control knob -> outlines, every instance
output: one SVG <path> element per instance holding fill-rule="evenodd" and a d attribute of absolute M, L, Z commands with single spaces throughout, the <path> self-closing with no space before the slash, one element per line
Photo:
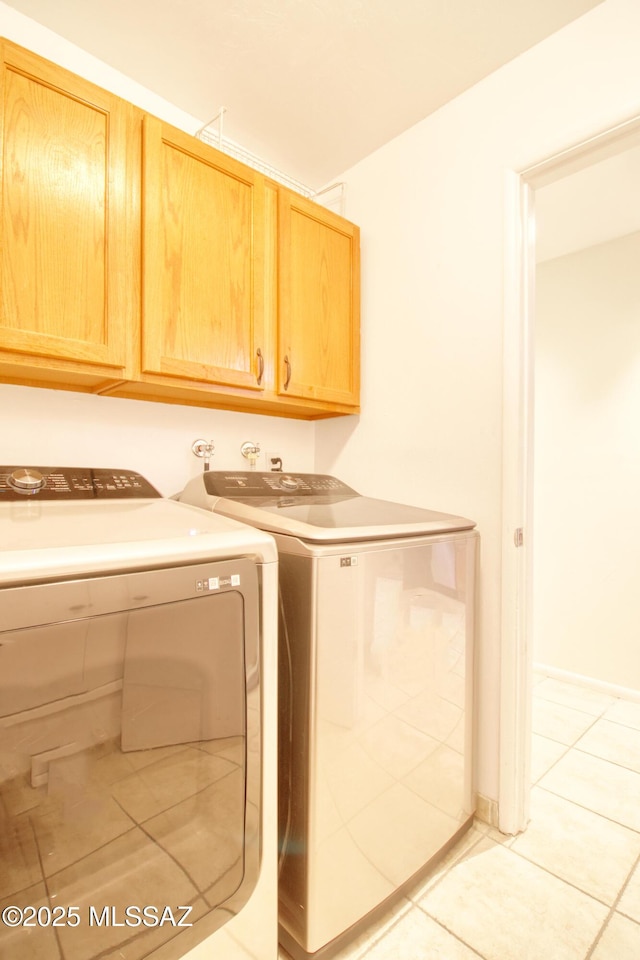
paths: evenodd
<path fill-rule="evenodd" d="M 286 490 L 295 490 L 299 487 L 299 482 L 297 478 L 290 476 L 284 476 L 279 479 L 279 485 Z"/>
<path fill-rule="evenodd" d="M 45 486 L 45 477 L 38 471 L 32 468 L 21 468 L 11 473 L 8 479 L 8 485 L 16 492 L 27 495 L 34 494 Z"/>

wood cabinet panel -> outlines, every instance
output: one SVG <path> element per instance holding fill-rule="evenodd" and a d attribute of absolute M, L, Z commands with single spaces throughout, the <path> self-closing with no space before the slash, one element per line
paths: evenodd
<path fill-rule="evenodd" d="M 281 395 L 356 406 L 359 402 L 359 231 L 357 227 L 314 203 L 287 191 L 281 191 L 279 212 L 279 290 L 278 391 Z"/>
<path fill-rule="evenodd" d="M 138 320 L 134 261 L 131 255 L 136 243 L 130 229 L 135 183 L 130 147 L 135 117 L 131 105 L 3 40 L 1 126 L 2 193 L 0 207 L 1 263 L 0 350 L 124 369 L 127 359 L 127 327 Z"/>
<path fill-rule="evenodd" d="M 262 389 L 264 289 L 264 181 L 262 176 L 189 136 L 153 118 L 145 117 L 143 153 L 143 301 L 142 372 L 256 389 Z"/>
<path fill-rule="evenodd" d="M 359 228 L 269 179 L 262 174 L 29 51 L 0 38 L 0 381 L 313 419 L 356 412 L 359 404 Z"/>

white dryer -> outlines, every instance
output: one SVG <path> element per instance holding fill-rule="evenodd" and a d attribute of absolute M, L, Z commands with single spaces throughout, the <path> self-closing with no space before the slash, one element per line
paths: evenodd
<path fill-rule="evenodd" d="M 272 537 L 244 525 L 163 498 L 133 470 L 0 466 L 0 901 L 4 908 L 0 925 L 0 955 L 16 959 L 115 956 L 169 960 L 223 957 L 227 960 L 274 960 L 277 956 L 276 712 L 277 553 Z"/>
<path fill-rule="evenodd" d="M 179 499 L 271 532 L 278 546 L 280 581 L 279 696 L 279 809 L 281 849 L 279 907 L 281 943 L 298 960 L 328 956 L 343 946 L 436 862 L 472 823 L 474 809 L 472 729 L 475 574 L 479 537 L 472 520 L 361 495 L 336 478 L 325 475 L 211 471 L 189 482 Z"/>

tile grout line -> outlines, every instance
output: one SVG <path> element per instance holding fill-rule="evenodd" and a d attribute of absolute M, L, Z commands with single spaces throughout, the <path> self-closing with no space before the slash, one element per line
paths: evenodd
<path fill-rule="evenodd" d="M 545 696 L 534 689 L 532 692 L 533 699 L 555 706 L 598 719 L 604 718 L 607 711 L 617 704 L 615 699 L 603 709 L 601 713 L 595 713 L 589 710 L 585 710 L 581 708 L 562 701 L 555 700 Z"/>
<path fill-rule="evenodd" d="M 573 804 L 586 812 L 593 814 L 600 817 L 604 820 L 616 826 L 621 827 L 634 833 L 640 835 L 640 828 L 636 828 L 628 825 L 603 814 L 574 800 L 554 791 L 547 787 L 539 786 L 539 788 L 557 798 Z"/>
<path fill-rule="evenodd" d="M 604 700 L 608 701 L 603 710 L 609 709 L 616 701 L 625 698 L 616 693 L 599 690 L 588 684 L 578 684 L 569 680 L 562 680 L 545 674 L 535 683 L 535 677 L 531 688 L 534 696 L 562 705 L 566 705 L 563 699 L 559 701 L 548 695 L 547 691 L 539 689 L 548 681 L 557 686 L 556 695 L 564 693 L 571 698 L 577 697 L 584 702 L 601 705 Z M 577 694 L 578 690 L 582 696 Z"/>
<path fill-rule="evenodd" d="M 627 703 L 632 702 L 619 697 L 617 702 L 612 705 L 598 718 L 626 730 L 634 731 L 640 735 L 640 726 L 635 726 L 634 724 L 625 722 L 619 719 L 612 718 L 607 715 L 610 709 L 618 705 L 619 702 Z M 639 712 L 640 714 L 640 702 L 638 702 Z"/>
<path fill-rule="evenodd" d="M 550 765 L 538 778 L 536 781 L 532 781 L 531 786 L 532 788 L 539 785 L 541 780 L 549 773 L 550 773 L 559 762 L 566 757 L 569 752 L 574 749 L 574 745 L 568 745 L 566 748 Z M 559 741 L 551 741 L 556 743 Z"/>
<path fill-rule="evenodd" d="M 580 742 L 603 719 L 608 722 L 630 731 L 637 730 L 637 728 L 609 719 L 606 715 L 612 707 L 616 706 L 624 698 L 616 698 L 613 703 L 609 704 L 601 714 L 594 718 L 593 722 L 583 731 L 573 744 L 567 746 L 567 748 L 532 785 L 567 802 L 572 803 L 585 811 L 601 817 L 609 823 L 621 826 L 639 835 L 640 831 L 600 813 L 546 787 L 541 782 L 553 769 L 573 751 L 613 765 L 633 773 L 639 773 L 633 769 L 608 758 L 594 754 L 580 747 Z M 596 949 L 617 910 L 616 909 L 640 861 L 640 854 L 631 868 L 611 907 L 598 898 L 586 893 L 579 888 L 548 870 L 546 872 L 568 884 L 580 892 L 608 908 L 608 913 L 586 955 L 584 960 L 591 960 Z M 536 692 L 534 687 L 533 696 L 547 703 L 551 702 Z M 517 849 L 510 847 L 513 852 L 526 859 Z M 546 869 L 537 864 L 542 870 Z"/>
<path fill-rule="evenodd" d="M 424 897 L 438 887 L 448 874 L 478 847 L 483 840 L 489 839 L 495 846 L 499 846 L 499 843 L 486 834 L 481 834 L 475 842 L 459 857 L 451 862 L 447 868 L 442 873 L 424 893 Z M 413 906 L 444 930 L 458 942 L 468 949 L 481 960 L 490 960 L 486 956 L 473 947 L 452 930 L 431 914 L 422 904 L 417 901 L 411 900 Z"/>
<path fill-rule="evenodd" d="M 621 769 L 640 775 L 640 770 L 635 769 L 626 765 L 626 764 L 620 762 L 591 752 L 580 747 L 579 747 L 579 740 L 572 749 L 575 749 L 582 754 L 611 764 Z"/>
<path fill-rule="evenodd" d="M 549 704 L 589 716 L 594 717 L 594 721 L 603 720 L 628 730 L 635 731 L 640 735 L 640 725 L 636 726 L 632 722 L 628 722 L 618 719 L 614 719 L 608 716 L 609 711 L 620 704 L 637 703 L 640 712 L 640 701 L 630 701 L 623 697 L 617 697 L 613 698 L 612 702 L 605 707 L 601 713 L 595 714 L 564 702 L 551 699 L 538 692 L 534 686 L 532 693 L 532 699 L 545 704 Z M 579 739 L 594 725 L 592 724 L 580 735 Z M 544 734 L 538 734 L 541 736 L 547 736 Z M 546 739 L 553 739 L 550 736 Z"/>
<path fill-rule="evenodd" d="M 397 910 L 399 915 L 392 920 L 386 928 L 377 935 L 373 935 L 367 943 L 360 948 L 356 948 L 352 956 L 351 953 L 345 955 L 344 960 L 360 960 L 364 957 L 388 936 L 409 913 L 414 905 L 411 900 L 405 897 L 407 906 Z M 396 906 L 399 908 L 400 900 Z"/>
<path fill-rule="evenodd" d="M 487 838 L 487 834 L 481 833 L 473 844 L 456 858 L 452 860 L 446 868 L 442 871 L 438 877 L 434 879 L 431 885 L 428 877 L 423 881 L 421 886 L 425 887 L 425 891 L 421 894 L 421 898 L 438 886 L 450 872 L 457 865 L 479 845 L 483 840 Z M 409 895 L 410 902 L 419 908 L 419 903 L 413 899 L 411 895 Z M 492 840 L 493 844 L 497 842 Z"/>
<path fill-rule="evenodd" d="M 609 924 L 612 918 L 617 911 L 616 909 L 623 895 L 626 890 L 633 875 L 640 862 L 640 855 L 639 855 L 630 870 L 625 881 L 622 886 L 612 906 L 595 939 L 583 960 L 591 960 L 594 952 Z"/>
<path fill-rule="evenodd" d="M 535 734 L 556 743 L 567 747 L 567 749 L 573 749 L 576 745 L 602 718 L 601 716 L 594 716 L 590 714 L 585 714 L 585 716 L 590 716 L 592 720 L 579 734 L 574 741 L 568 744 L 564 741 L 555 739 L 547 734 L 540 733 L 532 728 L 532 735 Z"/>
<path fill-rule="evenodd" d="M 420 910 L 427 917 L 445 931 L 459 943 L 463 945 L 467 949 L 471 951 L 473 955 L 483 960 L 489 960 L 491 959 L 484 954 L 479 952 L 477 948 L 473 947 L 457 934 L 451 930 L 443 923 L 418 904 L 415 904 L 416 908 Z"/>
<path fill-rule="evenodd" d="M 573 743 L 568 745 L 562 744 L 567 747 L 564 752 L 555 760 L 551 764 L 548 768 L 538 779 L 532 786 L 539 785 L 541 780 L 557 766 L 572 750 L 576 749 L 576 747 L 581 738 L 587 734 L 601 718 L 599 717 L 595 717 L 592 722 L 580 735 Z M 551 741 L 557 743 L 562 743 L 562 741 Z M 551 739 L 553 738 L 547 737 L 546 739 Z"/>
<path fill-rule="evenodd" d="M 598 717 L 584 730 L 573 744 L 567 745 L 567 749 L 557 758 L 556 758 L 540 777 L 534 782 L 532 782 L 532 786 L 539 786 L 542 779 L 556 767 L 567 755 L 570 751 L 575 750 L 584 755 L 613 765 L 621 769 L 640 775 L 640 771 L 626 765 L 610 758 L 593 753 L 580 746 L 580 742 L 593 728 L 604 717 Z M 556 743 L 563 743 L 541 734 L 537 734 Z M 625 727 L 625 729 L 633 730 L 636 728 L 630 727 Z M 607 721 L 614 723 L 616 721 Z"/>
<path fill-rule="evenodd" d="M 603 906 L 609 910 L 610 904 L 593 894 L 580 887 L 574 882 L 565 878 L 554 872 L 549 868 L 528 857 L 523 853 L 511 846 L 506 848 L 523 860 L 529 864 L 541 870 L 549 876 L 565 884 L 584 896 Z"/>
<path fill-rule="evenodd" d="M 640 828 L 633 827 L 629 825 L 604 814 L 573 799 L 565 796 L 549 788 L 538 783 L 537 788 L 568 803 L 574 804 L 578 808 L 601 818 L 606 822 L 625 829 L 633 833 L 640 835 Z"/>

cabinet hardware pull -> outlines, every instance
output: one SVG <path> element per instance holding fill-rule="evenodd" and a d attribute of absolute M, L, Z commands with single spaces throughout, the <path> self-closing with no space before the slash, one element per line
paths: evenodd
<path fill-rule="evenodd" d="M 292 369 L 291 365 L 289 361 L 288 356 L 284 356 L 284 361 L 286 368 L 286 376 L 284 384 L 284 390 L 287 390 L 291 379 Z"/>
<path fill-rule="evenodd" d="M 258 367 L 257 385 L 261 385 L 263 377 L 264 371 L 264 359 L 260 347 L 257 349 Z"/>

